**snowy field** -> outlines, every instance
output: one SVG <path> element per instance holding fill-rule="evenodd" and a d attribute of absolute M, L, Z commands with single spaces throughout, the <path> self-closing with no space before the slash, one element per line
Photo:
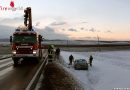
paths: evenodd
<path fill-rule="evenodd" d="M 62 57 L 64 61 L 64 65 L 65 69 L 71 73 L 77 80 L 82 86 L 85 90 L 130 90 L 130 51 L 118 51 L 100 52 L 68 52 L 62 51 L 61 53 L 61 57 Z M 89 67 L 89 70 L 74 70 L 73 66 L 70 67 L 72 68 L 68 68 L 68 58 L 70 54 L 73 54 L 74 58 L 84 58 L 88 60 L 89 55 L 92 54 L 94 58 L 93 63 L 93 67 Z"/>
<path fill-rule="evenodd" d="M 128 41 L 99 41 L 99 43 L 96 39 L 95 41 L 91 40 L 46 40 L 41 43 L 46 45 L 47 44 L 61 45 L 94 45 L 103 44 L 107 44 L 120 45 L 124 45 L 122 44 L 127 45 L 128 44 L 129 46 L 130 42 Z"/>

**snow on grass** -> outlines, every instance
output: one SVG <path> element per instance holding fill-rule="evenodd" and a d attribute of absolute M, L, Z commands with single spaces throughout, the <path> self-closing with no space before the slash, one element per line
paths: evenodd
<path fill-rule="evenodd" d="M 65 62 L 66 66 L 68 65 L 69 61 L 68 59 L 70 54 L 72 54 L 76 60 L 76 58 L 84 58 L 88 60 L 89 55 L 92 54 L 94 58 L 93 63 L 93 67 L 89 67 L 89 70 L 74 70 L 73 66 L 70 68 L 65 68 L 82 84 L 85 89 L 86 90 L 113 90 L 115 88 L 130 88 L 130 55 L 130 51 L 120 51 L 102 52 L 68 52 L 62 51 L 61 54 L 62 57 Z"/>

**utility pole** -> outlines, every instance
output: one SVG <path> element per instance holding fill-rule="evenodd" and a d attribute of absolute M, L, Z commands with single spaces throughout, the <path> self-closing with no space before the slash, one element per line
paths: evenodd
<path fill-rule="evenodd" d="M 98 44 L 99 51 L 101 51 L 100 46 L 99 36 L 97 34 Z"/>

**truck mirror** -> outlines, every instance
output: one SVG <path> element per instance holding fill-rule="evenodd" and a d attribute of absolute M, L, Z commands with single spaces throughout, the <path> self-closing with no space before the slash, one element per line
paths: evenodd
<path fill-rule="evenodd" d="M 10 36 L 10 43 L 12 43 L 12 36 Z"/>

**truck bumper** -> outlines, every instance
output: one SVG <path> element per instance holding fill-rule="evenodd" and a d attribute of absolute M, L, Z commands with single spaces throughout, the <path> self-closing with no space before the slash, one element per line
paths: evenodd
<path fill-rule="evenodd" d="M 38 57 L 40 57 L 36 54 L 13 54 L 12 57 L 24 58 L 29 57 L 35 57 L 33 58 Z"/>

